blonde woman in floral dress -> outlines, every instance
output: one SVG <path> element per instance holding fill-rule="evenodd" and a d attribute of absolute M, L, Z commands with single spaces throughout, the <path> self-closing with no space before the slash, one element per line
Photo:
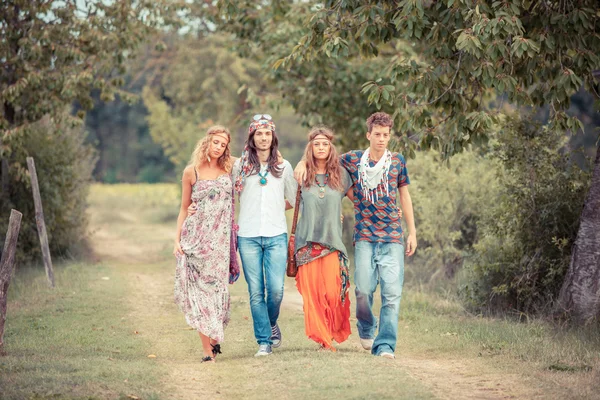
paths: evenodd
<path fill-rule="evenodd" d="M 188 324 L 199 332 L 203 349 L 203 362 L 214 362 L 216 355 L 220 353 L 220 344 L 224 339 L 224 330 L 230 319 L 230 297 L 228 288 L 230 261 L 230 246 L 232 223 L 232 182 L 230 173 L 232 164 L 229 147 L 230 131 L 220 125 L 209 128 L 205 137 L 199 141 L 193 153 L 190 163 L 183 172 L 182 185 L 182 200 L 178 218 L 174 251 L 177 261 L 175 281 L 175 301 L 184 314 Z M 192 215 L 188 212 L 188 208 L 193 202 L 197 211 Z"/>

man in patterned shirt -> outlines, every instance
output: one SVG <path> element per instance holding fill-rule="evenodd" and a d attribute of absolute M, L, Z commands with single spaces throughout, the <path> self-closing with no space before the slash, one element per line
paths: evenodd
<path fill-rule="evenodd" d="M 368 149 L 351 151 L 342 155 L 340 161 L 350 174 L 353 182 L 353 201 L 356 220 L 353 239 L 355 247 L 355 282 L 357 326 L 362 347 L 374 355 L 393 359 L 396 346 L 398 321 L 404 274 L 404 255 L 413 256 L 417 246 L 416 233 L 412 203 L 408 188 L 410 182 L 404 157 L 387 149 L 393 126 L 393 119 L 387 113 L 379 112 L 371 115 L 367 120 L 367 137 L 371 145 Z M 381 286 L 381 300 L 382 304 L 379 319 L 379 330 L 375 336 L 378 325 L 377 320 L 372 311 L 373 296 L 379 282 Z M 402 212 L 405 217 L 408 228 L 408 234 L 404 243 L 401 221 Z M 302 179 L 304 174 L 304 163 L 300 162 L 296 170 L 296 179 Z M 398 194 L 400 196 L 401 212 L 397 205 Z"/>

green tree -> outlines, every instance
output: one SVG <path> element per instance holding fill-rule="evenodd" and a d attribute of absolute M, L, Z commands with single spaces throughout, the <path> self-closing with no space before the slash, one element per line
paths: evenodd
<path fill-rule="evenodd" d="M 233 129 L 242 129 L 247 123 L 247 113 L 253 106 L 253 96 L 263 90 L 258 74 L 258 65 L 251 60 L 243 59 L 228 50 L 229 43 L 227 38 L 217 35 L 210 35 L 199 38 L 190 36 L 172 40 L 167 50 L 168 59 L 164 60 L 162 54 L 156 54 L 157 60 L 152 68 L 159 70 L 159 75 L 150 81 L 144 89 L 142 97 L 149 112 L 148 121 L 152 138 L 164 148 L 165 153 L 180 170 L 185 166 L 196 142 L 202 137 L 207 127 L 213 124 L 221 124 Z M 233 135 L 234 150 L 241 151 L 245 134 Z"/>
<path fill-rule="evenodd" d="M 577 153 L 569 153 L 562 150 L 569 139 L 560 132 L 553 131 L 530 119 L 510 118 L 499 137 L 490 156 L 498 160 L 501 167 L 496 170 L 500 185 L 499 196 L 483 210 L 479 227 L 482 239 L 475 245 L 476 253 L 467 263 L 468 283 L 461 289 L 469 305 L 477 309 L 506 310 L 529 313 L 552 311 L 558 297 L 571 257 L 570 249 L 576 237 L 586 192 L 589 187 L 591 171 L 580 168 L 572 159 Z"/>
<path fill-rule="evenodd" d="M 94 94 L 95 107 L 86 114 L 85 127 L 89 133 L 88 142 L 94 145 L 98 153 L 98 161 L 94 170 L 94 178 L 98 181 L 110 183 L 119 182 L 153 182 L 170 180 L 173 176 L 174 166 L 164 154 L 161 146 L 153 141 L 150 135 L 147 120 L 148 112 L 142 101 L 137 101 L 132 105 L 118 98 L 108 104 L 101 101 L 95 92 Z M 141 87 L 126 87 L 132 94 L 141 96 Z"/>
<path fill-rule="evenodd" d="M 270 95 L 276 100 L 271 102 L 272 108 L 282 104 L 292 106 L 301 119 L 302 123 L 307 126 L 326 124 L 338 133 L 340 146 L 345 149 L 366 145 L 365 130 L 365 115 L 377 111 L 377 105 L 369 103 L 368 99 L 356 92 L 356 88 L 386 67 L 387 59 L 364 59 L 350 55 L 348 51 L 343 52 L 349 58 L 315 58 L 306 63 L 296 63 L 292 69 L 271 68 L 282 63 L 278 60 L 292 52 L 295 46 L 308 31 L 303 23 L 311 14 L 314 5 L 310 2 L 273 2 L 259 6 L 253 1 L 242 2 L 221 2 L 221 8 L 225 10 L 236 11 L 225 19 L 217 21 L 218 30 L 234 34 L 238 39 L 232 42 L 231 48 L 244 58 L 253 60 L 260 65 L 260 76 L 268 90 L 253 95 L 258 98 Z M 409 54 L 413 54 L 411 47 L 399 42 L 398 47 Z M 384 109 L 392 113 L 393 107 L 383 105 Z"/>
<path fill-rule="evenodd" d="M 84 143 L 85 135 L 82 128 L 73 128 L 69 121 L 69 113 L 65 112 L 61 117 L 45 118 L 29 126 L 27 135 L 23 135 L 20 147 L 14 147 L 12 155 L 17 161 L 31 155 L 35 160 L 40 192 L 43 202 L 44 215 L 48 234 L 50 250 L 54 256 L 79 256 L 86 248 L 85 241 L 87 234 L 87 219 L 86 212 L 88 192 L 92 171 L 96 161 L 96 153 L 92 147 Z M 30 183 L 28 179 L 22 179 L 12 173 L 8 182 L 8 193 L 3 192 L 0 198 L 0 216 L 8 216 L 11 208 L 16 208 L 24 214 L 17 247 L 19 264 L 41 259 L 41 250 L 36 226 L 35 211 Z M 8 224 L 8 218 L 1 217 L 0 222 L 0 242 L 4 242 L 4 237 Z"/>
<path fill-rule="evenodd" d="M 165 4 L 159 1 L 147 2 L 122 1 L 114 2 L 86 1 L 35 1 L 7 0 L 0 11 L 0 30 L 1 34 L 0 49 L 2 67 L 0 71 L 0 126 L 3 144 L 0 155 L 10 154 L 10 150 L 30 123 L 38 121 L 45 115 L 57 115 L 75 100 L 85 109 L 89 109 L 94 105 L 90 94 L 92 88 L 101 89 L 101 100 L 111 101 L 123 82 L 119 75 L 123 73 L 126 59 L 158 24 L 165 22 Z"/>
<path fill-rule="evenodd" d="M 600 36 L 598 29 L 600 13 L 595 0 L 543 2 L 527 0 L 447 0 L 437 1 L 415 0 L 389 1 L 328 0 L 300 6 L 281 1 L 250 1 L 238 2 L 222 0 L 220 4 L 226 19 L 226 26 L 242 39 L 252 35 L 263 22 L 292 19 L 299 9 L 309 10 L 304 21 L 307 29 L 291 52 L 272 66 L 292 71 L 306 63 L 315 64 L 318 60 L 363 57 L 376 62 L 383 57 L 388 64 L 363 85 L 362 90 L 376 107 L 393 108 L 398 131 L 409 134 L 399 138 L 399 148 L 409 152 L 414 147 L 438 149 L 445 158 L 460 152 L 470 144 L 483 144 L 502 121 L 503 99 L 517 106 L 549 106 L 551 111 L 549 129 L 560 132 L 582 130 L 582 122 L 565 114 L 572 96 L 582 87 L 597 95 L 593 73 L 600 68 Z M 600 282 L 592 277 L 600 275 L 600 233 L 592 227 L 600 226 L 600 152 L 597 152 L 594 174 L 560 302 L 561 308 L 574 318 L 582 320 L 600 316 Z M 402 42 L 411 45 L 417 58 L 398 45 Z M 321 91 L 320 96 L 328 96 L 331 92 Z"/>
<path fill-rule="evenodd" d="M 0 200 L 3 216 L 5 211 L 16 205 L 21 209 L 31 209 L 32 198 L 25 190 L 28 180 L 25 157 L 31 155 L 35 156 L 33 137 L 39 137 L 40 121 L 45 118 L 52 122 L 42 126 L 58 126 L 48 130 L 47 135 L 62 132 L 81 123 L 86 110 L 93 106 L 91 91 L 97 88 L 103 101 L 111 101 L 120 90 L 126 60 L 133 55 L 136 48 L 156 28 L 175 21 L 170 17 L 180 7 L 177 2 L 153 1 L 31 0 L 6 0 L 0 9 L 0 159 L 3 159 L 2 180 L 18 187 L 3 188 Z M 53 182 L 55 186 L 46 193 L 45 202 L 53 202 L 47 196 L 68 189 L 75 183 L 87 184 L 86 174 L 82 172 L 82 180 L 66 173 Z M 84 212 L 73 212 L 72 216 L 80 221 L 66 221 L 55 217 L 49 210 L 45 213 L 50 231 L 64 227 L 85 226 Z M 62 154 L 63 149 L 51 147 L 61 145 L 61 139 L 43 138 L 49 150 Z M 65 112 L 75 101 L 82 107 L 76 118 Z M 77 152 L 86 148 L 80 143 L 67 148 L 74 152 L 71 156 L 77 158 Z M 73 196 L 79 201 L 85 201 L 81 196 Z M 69 159 L 68 154 L 63 154 L 62 159 Z M 23 219 L 34 217 L 31 213 Z M 49 226 L 53 221 L 57 226 Z"/>

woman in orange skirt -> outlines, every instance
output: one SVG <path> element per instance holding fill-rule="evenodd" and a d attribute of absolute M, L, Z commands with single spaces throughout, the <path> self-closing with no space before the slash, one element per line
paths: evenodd
<path fill-rule="evenodd" d="M 348 258 L 346 249 L 342 241 L 341 201 L 352 185 L 351 179 L 347 171 L 340 166 L 338 154 L 333 144 L 334 136 L 330 129 L 318 126 L 310 131 L 303 159 L 306 164 L 306 179 L 302 185 L 302 196 L 300 214 L 296 232 L 296 257 L 298 268 L 296 279 L 297 287 L 303 298 L 303 305 L 306 335 L 324 348 L 336 351 L 331 342 L 341 343 L 346 340 L 351 332 L 349 320 L 350 314 Z"/>

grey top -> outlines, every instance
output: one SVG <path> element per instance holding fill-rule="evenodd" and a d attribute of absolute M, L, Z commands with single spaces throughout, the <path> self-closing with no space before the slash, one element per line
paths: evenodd
<path fill-rule="evenodd" d="M 300 210 L 300 215 L 297 225 L 295 238 L 296 251 L 303 247 L 309 242 L 313 242 L 332 247 L 347 256 L 347 251 L 342 241 L 341 201 L 352 184 L 351 178 L 349 174 L 344 168 L 340 167 L 340 171 L 342 179 L 343 191 L 337 191 L 331 188 L 329 185 L 325 186 L 325 194 L 324 198 L 319 198 L 319 186 L 314 183 L 309 187 L 302 186 L 302 196 Z M 325 178 L 325 174 L 318 174 L 316 178 L 319 183 L 323 184 Z"/>

